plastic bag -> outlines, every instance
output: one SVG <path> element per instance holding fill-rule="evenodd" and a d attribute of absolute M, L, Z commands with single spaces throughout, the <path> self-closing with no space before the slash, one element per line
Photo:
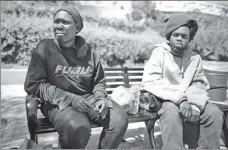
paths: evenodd
<path fill-rule="evenodd" d="M 132 114 L 137 114 L 139 110 L 139 103 L 140 91 L 136 88 L 135 87 L 127 88 L 123 86 L 119 86 L 113 90 L 111 97 L 114 101 L 124 108 L 127 113 Z"/>

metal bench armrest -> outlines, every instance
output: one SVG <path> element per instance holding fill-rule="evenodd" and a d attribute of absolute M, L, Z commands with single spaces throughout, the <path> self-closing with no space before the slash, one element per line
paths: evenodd
<path fill-rule="evenodd" d="M 26 98 L 26 112 L 28 124 L 28 128 L 30 133 L 30 136 L 34 136 L 35 132 L 36 132 L 37 122 L 37 113 L 38 105 L 39 101 L 38 98 L 32 95 L 27 95 Z"/>

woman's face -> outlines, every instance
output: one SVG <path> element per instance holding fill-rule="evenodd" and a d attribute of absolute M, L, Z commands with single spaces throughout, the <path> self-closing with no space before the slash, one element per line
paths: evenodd
<path fill-rule="evenodd" d="M 55 16 L 53 22 L 53 26 L 54 34 L 56 38 L 60 43 L 61 44 L 65 44 L 69 45 L 66 43 L 73 43 L 74 41 L 77 30 L 73 17 L 67 12 L 65 11 L 58 11 Z"/>
<path fill-rule="evenodd" d="M 188 27 L 184 26 L 183 26 L 181 27 L 180 27 L 174 31 L 172 33 L 170 37 L 170 43 L 171 49 L 177 53 L 182 54 L 186 49 L 187 48 L 190 41 L 190 31 Z"/>

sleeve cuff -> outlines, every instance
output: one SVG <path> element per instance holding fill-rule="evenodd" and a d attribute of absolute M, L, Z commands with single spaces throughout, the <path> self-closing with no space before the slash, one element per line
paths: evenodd
<path fill-rule="evenodd" d="M 183 101 L 187 101 L 187 97 L 185 96 L 184 96 L 179 100 L 178 105 L 180 105 Z"/>

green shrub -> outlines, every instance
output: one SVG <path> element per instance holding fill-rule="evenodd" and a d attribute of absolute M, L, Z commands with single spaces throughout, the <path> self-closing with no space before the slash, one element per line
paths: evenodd
<path fill-rule="evenodd" d="M 84 38 L 88 40 L 88 41 L 101 56 L 104 63 L 109 66 L 116 66 L 123 65 L 133 63 L 142 64 L 150 55 L 152 47 L 155 43 L 155 41 L 150 41 L 148 38 L 147 40 L 142 37 L 133 35 L 118 31 L 114 28 L 107 27 L 105 28 L 100 26 L 96 23 L 91 24 L 85 21 L 85 26 L 86 30 L 83 30 L 81 34 L 82 34 Z M 23 65 L 28 65 L 31 55 L 31 51 L 33 50 L 40 40 L 47 38 L 52 38 L 53 36 L 52 32 L 51 19 L 47 17 L 48 18 L 36 18 L 32 17 L 28 18 L 19 18 L 10 16 L 12 20 L 14 20 L 15 24 L 5 24 L 1 27 L 2 29 L 1 46 L 1 56 L 2 62 L 6 64 L 13 63 Z M 24 23 L 19 23 L 21 21 Z M 26 23 L 30 22 L 30 24 Z M 39 22 L 39 24 L 35 23 Z"/>
<path fill-rule="evenodd" d="M 151 50 L 152 50 L 152 43 L 133 40 L 131 39 L 127 39 L 115 36 L 110 37 L 92 36 L 94 37 L 90 38 L 88 42 L 92 45 L 97 52 L 100 53 L 102 60 L 109 66 L 118 66 L 116 65 L 122 66 L 126 64 L 127 63 L 131 62 L 135 64 L 143 64 L 145 60 L 149 58 Z"/>
<path fill-rule="evenodd" d="M 164 19 L 168 14 L 154 10 L 152 6 L 148 5 L 148 2 L 143 1 L 135 2 L 134 9 L 132 16 L 132 20 L 125 21 L 121 20 L 108 20 L 99 16 L 99 10 L 88 6 L 82 6 L 76 1 L 9 1 L 1 2 L 1 59 L 4 64 L 14 63 L 24 65 L 28 65 L 30 59 L 31 53 L 33 49 L 41 39 L 53 37 L 52 30 L 52 16 L 56 7 L 63 5 L 73 5 L 78 8 L 84 19 L 86 30 L 81 33 L 101 56 L 102 59 L 107 66 L 122 66 L 124 65 L 133 66 L 141 65 L 149 58 L 153 45 L 160 42 L 155 35 L 140 36 L 140 33 L 145 32 L 150 28 L 160 33 L 160 35 L 164 37 Z M 196 50 L 201 55 L 204 60 L 228 61 L 228 30 L 227 26 L 228 22 L 228 17 L 222 17 L 195 13 L 188 13 L 199 22 L 199 29 L 193 42 L 196 43 Z M 143 17 L 147 20 L 143 24 L 139 22 Z M 146 9 L 143 8 L 147 5 Z"/>
<path fill-rule="evenodd" d="M 22 16 L 18 17 L 16 15 L 12 15 L 6 14 L 4 17 L 8 18 L 4 20 L 1 27 L 1 57 L 3 64 L 6 63 L 15 63 L 23 65 L 27 65 L 29 60 L 30 60 L 31 51 L 37 44 L 41 39 L 53 37 L 50 23 L 49 18 L 41 17 L 43 18 L 37 17 L 26 17 Z"/>
<path fill-rule="evenodd" d="M 201 49 L 199 52 L 201 56 L 202 56 L 204 60 L 223 61 L 228 61 L 228 30 L 227 26 L 228 22 L 228 18 L 226 17 L 219 16 L 205 15 L 200 15 L 196 13 L 192 13 L 191 16 L 196 19 L 199 25 L 199 28 L 197 33 L 194 39 L 194 41 Z"/>

